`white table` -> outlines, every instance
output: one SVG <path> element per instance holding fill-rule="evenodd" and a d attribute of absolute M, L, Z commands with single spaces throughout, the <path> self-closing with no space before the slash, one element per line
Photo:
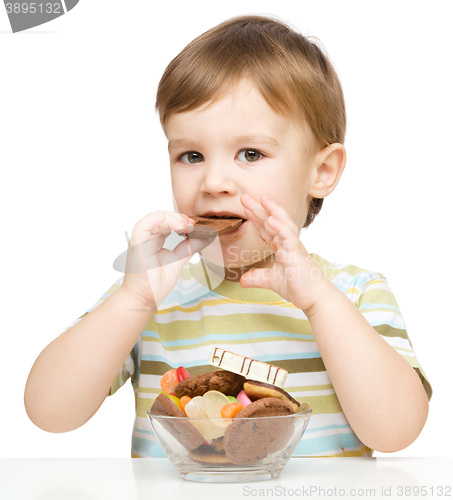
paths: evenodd
<path fill-rule="evenodd" d="M 453 499 L 453 458 L 336 458 L 292 459 L 277 479 L 250 483 L 226 484 L 203 484 L 184 481 L 166 459 L 0 459 L 0 500 L 6 500 L 161 500 L 211 499 L 268 498 L 336 498 L 340 497 L 381 498 L 438 498 Z"/>

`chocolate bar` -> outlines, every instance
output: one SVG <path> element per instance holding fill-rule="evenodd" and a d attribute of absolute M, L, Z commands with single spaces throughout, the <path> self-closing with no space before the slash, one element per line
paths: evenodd
<path fill-rule="evenodd" d="M 211 352 L 208 358 L 208 364 L 224 369 L 243 376 L 251 380 L 268 383 L 276 386 L 282 388 L 285 384 L 288 372 L 281 368 L 243 356 L 218 348 L 214 348 Z"/>
<path fill-rule="evenodd" d="M 210 238 L 230 232 L 238 228 L 244 220 L 236 218 L 208 218 L 196 216 L 190 216 L 196 222 L 194 229 L 189 233 L 187 233 L 188 236 L 198 238 Z M 186 234 L 184 228 L 176 232 L 181 235 Z"/>

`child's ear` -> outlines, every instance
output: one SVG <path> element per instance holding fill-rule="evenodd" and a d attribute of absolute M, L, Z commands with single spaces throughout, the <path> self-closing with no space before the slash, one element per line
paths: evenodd
<path fill-rule="evenodd" d="M 324 198 L 330 194 L 335 188 L 339 181 L 345 167 L 346 161 L 346 151 L 342 143 L 334 143 L 321 150 L 315 155 L 314 164 L 313 180 L 310 187 L 308 194 L 314 198 Z"/>

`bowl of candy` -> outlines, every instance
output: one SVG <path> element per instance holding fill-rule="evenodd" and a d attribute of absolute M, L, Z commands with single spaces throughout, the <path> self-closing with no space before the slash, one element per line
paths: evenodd
<path fill-rule="evenodd" d="M 167 457 L 183 479 L 202 482 L 244 482 L 266 480 L 278 477 L 299 444 L 307 427 L 312 411 L 306 403 L 299 403 L 280 387 L 262 380 L 259 368 L 266 364 L 253 359 L 255 371 L 249 368 L 248 373 L 261 380 L 243 377 L 236 366 L 244 365 L 244 360 L 251 360 L 238 355 L 217 349 L 217 354 L 223 354 L 222 360 L 234 357 L 236 364 L 228 363 L 229 370 L 219 370 L 192 377 L 183 367 L 167 372 L 162 378 L 161 386 L 163 390 L 156 398 L 147 414 L 155 434 Z M 266 372 L 270 374 L 274 367 L 267 365 Z M 216 361 L 211 354 L 208 362 Z M 286 375 L 278 370 L 279 374 L 286 379 Z"/>

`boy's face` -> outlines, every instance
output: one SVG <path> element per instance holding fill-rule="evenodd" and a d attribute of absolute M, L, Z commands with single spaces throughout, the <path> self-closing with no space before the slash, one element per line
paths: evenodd
<path fill-rule="evenodd" d="M 166 129 L 169 146 L 172 185 L 175 202 L 175 211 L 188 215 L 203 216 L 208 213 L 228 212 L 246 219 L 245 210 L 239 198 L 244 194 L 248 194 L 259 201 L 262 195 L 267 194 L 286 210 L 298 227 L 302 229 L 308 210 L 311 198 L 308 194 L 309 186 L 313 181 L 314 155 L 308 155 L 312 147 L 312 136 L 302 131 L 297 122 L 276 114 L 254 86 L 243 80 L 234 91 L 208 108 L 204 106 L 188 112 L 172 114 L 168 120 Z M 269 267 L 273 265 L 273 251 L 260 237 L 258 232 L 251 222 L 247 221 L 237 230 L 219 236 L 224 261 L 215 263 L 225 267 L 225 277 L 238 282 L 241 274 L 231 275 L 226 273 L 237 268 Z M 209 261 L 209 247 L 203 251 L 203 256 Z"/>

